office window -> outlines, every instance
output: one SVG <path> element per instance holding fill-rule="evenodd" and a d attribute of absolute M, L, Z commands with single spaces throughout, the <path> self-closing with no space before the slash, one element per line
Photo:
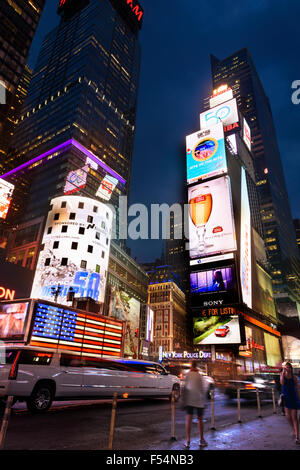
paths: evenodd
<path fill-rule="evenodd" d="M 61 208 L 66 208 L 67 203 L 65 202 L 67 201 L 65 201 L 61 203 Z"/>
<path fill-rule="evenodd" d="M 55 249 L 59 248 L 59 242 L 57 241 L 56 240 L 53 244 L 53 249 Z"/>
<path fill-rule="evenodd" d="M 59 220 L 59 218 L 60 214 L 58 213 L 57 212 L 54 216 L 54 220 Z"/>
<path fill-rule="evenodd" d="M 93 253 L 93 247 L 90 245 L 89 245 L 87 250 L 89 253 Z"/>
<path fill-rule="evenodd" d="M 87 218 L 87 222 L 89 223 L 93 223 L 93 217 L 92 216 L 88 216 Z"/>
<path fill-rule="evenodd" d="M 82 269 L 86 269 L 87 267 L 87 261 L 83 260 L 82 259 L 80 266 Z"/>
<path fill-rule="evenodd" d="M 49 227 L 47 233 L 47 234 L 51 234 L 52 232 L 52 227 Z"/>
<path fill-rule="evenodd" d="M 68 226 L 62 226 L 61 232 L 64 233 L 66 233 L 68 229 Z"/>
<path fill-rule="evenodd" d="M 45 261 L 45 266 L 49 266 L 51 261 L 51 258 L 47 258 Z"/>
<path fill-rule="evenodd" d="M 80 227 L 79 230 L 79 234 L 84 235 L 85 233 L 85 228 L 84 227 Z"/>
<path fill-rule="evenodd" d="M 78 246 L 78 243 L 76 242 L 72 242 L 71 249 L 76 250 L 77 250 Z"/>
<path fill-rule="evenodd" d="M 62 266 L 67 266 L 68 262 L 68 258 L 62 258 L 61 265 Z"/>
<path fill-rule="evenodd" d="M 79 201 L 78 208 L 80 209 L 84 209 L 84 203 L 80 202 Z"/>
<path fill-rule="evenodd" d="M 70 213 L 69 219 L 71 220 L 75 220 L 76 216 L 76 214 L 74 213 Z"/>

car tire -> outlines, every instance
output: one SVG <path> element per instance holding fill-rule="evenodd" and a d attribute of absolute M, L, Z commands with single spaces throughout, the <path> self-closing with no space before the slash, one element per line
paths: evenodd
<path fill-rule="evenodd" d="M 38 384 L 34 389 L 29 399 L 26 400 L 28 410 L 34 414 L 40 414 L 44 413 L 49 410 L 52 404 L 54 396 L 53 388 L 48 384 Z"/>
<path fill-rule="evenodd" d="M 174 384 L 176 385 L 173 385 L 172 392 L 174 392 L 174 398 L 175 402 L 178 402 L 180 398 L 181 394 L 180 387 L 178 384 Z M 172 398 L 172 393 L 170 396 L 170 401 Z"/>

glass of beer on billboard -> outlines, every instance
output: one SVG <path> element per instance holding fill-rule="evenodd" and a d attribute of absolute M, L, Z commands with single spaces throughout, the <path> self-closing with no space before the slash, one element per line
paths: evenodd
<path fill-rule="evenodd" d="M 206 244 L 205 239 L 206 229 L 206 225 L 211 215 L 213 203 L 212 195 L 210 191 L 210 187 L 207 185 L 200 187 L 198 187 L 191 191 L 189 201 L 189 206 L 190 216 L 193 223 L 197 229 L 198 242 L 197 246 L 196 246 L 191 249 L 197 250 L 202 253 L 208 245 Z"/>

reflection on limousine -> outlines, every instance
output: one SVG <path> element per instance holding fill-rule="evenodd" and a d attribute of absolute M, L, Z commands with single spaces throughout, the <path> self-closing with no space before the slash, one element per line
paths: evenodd
<path fill-rule="evenodd" d="M 175 400 L 180 398 L 180 382 L 179 378 L 170 374 L 159 364 L 152 362 L 134 360 L 119 358 L 92 358 L 79 356 L 65 352 L 54 352 L 50 350 L 39 350 L 29 347 L 17 348 L 7 348 L 5 355 L 6 359 L 5 364 L 0 364 L 0 398 L 4 402 L 7 396 L 13 395 L 16 400 L 26 401 L 29 410 L 36 413 L 47 411 L 50 407 L 54 399 L 58 401 L 63 400 L 111 398 L 115 392 L 120 397 L 170 397 L 174 390 Z"/>

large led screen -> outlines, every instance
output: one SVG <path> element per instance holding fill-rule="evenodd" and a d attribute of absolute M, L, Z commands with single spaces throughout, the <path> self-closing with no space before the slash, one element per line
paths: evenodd
<path fill-rule="evenodd" d="M 229 177 L 225 176 L 210 181 L 201 183 L 190 188 L 188 192 L 189 202 L 189 228 L 190 258 L 194 259 L 222 253 L 231 252 L 236 250 L 236 239 Z"/>
<path fill-rule="evenodd" d="M 7 214 L 11 203 L 13 191 L 14 191 L 14 185 L 11 184 L 0 178 L 0 219 L 6 219 Z"/>
<path fill-rule="evenodd" d="M 188 185 L 189 184 L 196 182 L 200 179 L 204 179 L 208 177 L 215 176 L 226 173 L 227 171 L 227 166 L 225 146 L 223 125 L 220 123 L 211 128 L 189 135 L 186 139 L 187 174 Z"/>
<path fill-rule="evenodd" d="M 225 127 L 226 126 L 239 122 L 238 108 L 236 98 L 226 102 L 208 110 L 200 114 L 200 128 L 202 129 L 209 128 L 217 124 L 221 121 Z"/>
<path fill-rule="evenodd" d="M 138 357 L 138 336 L 136 333 L 140 325 L 140 309 L 141 305 L 139 301 L 132 297 L 124 291 L 116 287 L 110 286 L 110 295 L 109 316 L 126 321 L 125 330 L 124 353 L 129 356 Z"/>
<path fill-rule="evenodd" d="M 27 301 L 23 303 L 0 303 L 0 338 L 5 340 L 10 339 L 19 339 L 23 337 L 25 332 L 25 327 L 26 319 L 28 308 L 29 303 Z"/>
<path fill-rule="evenodd" d="M 123 330 L 123 326 L 122 322 L 115 321 L 104 317 L 76 311 L 71 309 L 67 309 L 44 303 L 38 302 L 35 307 L 33 327 L 31 338 L 30 345 L 51 348 L 58 348 L 80 353 L 90 357 L 113 356 L 120 357 L 122 353 Z"/>
<path fill-rule="evenodd" d="M 248 193 L 245 168 L 242 168 L 241 191 L 241 227 L 240 258 L 240 268 L 241 286 L 243 302 L 250 308 L 252 308 L 252 278 L 251 255 L 251 238 L 252 236 L 250 207 Z"/>
<path fill-rule="evenodd" d="M 55 299 L 55 292 L 57 292 L 57 302 L 68 306 L 68 295 L 72 290 L 77 298 L 91 298 L 100 303 L 104 303 L 109 257 L 113 215 L 112 211 L 108 206 L 93 199 L 76 196 L 62 196 L 51 200 L 51 209 L 48 216 L 42 243 L 42 249 L 40 253 L 31 294 L 31 298 L 40 299 L 51 301 Z"/>
<path fill-rule="evenodd" d="M 224 317 L 222 316 L 213 316 L 211 317 L 198 317 L 194 318 L 194 323 L 193 327 L 194 331 L 194 339 L 193 341 L 194 345 L 203 345 L 236 344 L 241 344 L 241 338 L 239 316 Z"/>
<path fill-rule="evenodd" d="M 235 270 L 233 266 L 228 266 L 230 267 L 219 268 L 202 271 L 194 271 L 190 273 L 190 282 L 191 304 L 192 308 L 215 306 L 222 306 L 235 303 L 238 301 L 237 285 L 235 275 Z"/>

